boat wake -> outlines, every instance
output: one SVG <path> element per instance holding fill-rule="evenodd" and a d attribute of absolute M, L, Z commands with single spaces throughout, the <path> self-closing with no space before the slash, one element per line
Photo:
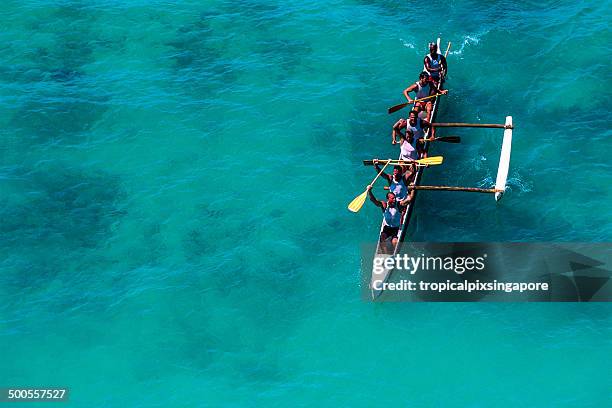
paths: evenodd
<path fill-rule="evenodd" d="M 492 176 L 487 176 L 480 181 L 476 183 L 477 187 L 482 188 L 491 188 L 495 185 L 495 181 Z"/>
<path fill-rule="evenodd" d="M 514 177 L 508 178 L 506 182 L 506 187 L 507 191 L 516 191 L 520 193 L 527 193 L 532 191 L 532 186 L 530 182 L 525 181 L 517 171 L 513 171 Z M 489 175 L 475 184 L 480 188 L 492 188 L 495 184 L 494 178 Z"/>
<path fill-rule="evenodd" d="M 476 34 L 463 36 L 463 40 L 460 45 L 459 49 L 458 49 L 449 53 L 456 56 L 460 56 L 462 55 L 464 50 L 467 46 L 476 45 L 480 42 L 481 38 L 487 34 L 488 34 L 488 31 L 484 31 L 484 32 Z"/>
<path fill-rule="evenodd" d="M 518 171 L 514 169 L 513 173 L 515 177 L 508 178 L 507 183 L 508 189 L 512 190 L 514 188 L 521 193 L 527 193 L 532 191 L 533 184 L 523 179 Z"/>

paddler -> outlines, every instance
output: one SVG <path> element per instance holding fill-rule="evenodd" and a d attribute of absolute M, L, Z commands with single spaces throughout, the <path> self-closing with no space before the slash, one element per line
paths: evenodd
<path fill-rule="evenodd" d="M 449 90 L 440 90 L 432 80 L 427 72 L 422 72 L 419 76 L 419 80 L 405 89 L 403 93 L 409 103 L 413 103 L 415 101 L 410 97 L 409 93 L 414 91 L 416 93 L 415 100 L 421 99 L 436 94 L 447 94 Z M 434 97 L 429 99 L 415 103 L 415 109 L 427 112 L 427 120 L 430 120 Z"/>
<path fill-rule="evenodd" d="M 401 135 L 400 140 L 400 160 L 416 160 L 420 158 L 424 151 L 424 147 L 425 139 L 415 139 L 412 130 L 407 130 L 405 135 Z"/>
<path fill-rule="evenodd" d="M 414 190 L 409 191 L 407 186 L 411 183 L 414 173 L 413 165 L 407 166 L 407 170 L 405 172 L 403 167 L 399 165 L 395 165 L 393 170 L 393 174 L 381 173 L 381 176 L 386 179 L 389 187 L 389 191 L 392 192 L 402 208 L 411 201 Z M 378 159 L 373 159 L 374 168 L 377 173 L 381 172 Z"/>
<path fill-rule="evenodd" d="M 372 192 L 372 187 L 370 184 L 367 188 L 370 200 L 377 206 L 381 208 L 383 213 L 383 229 L 380 236 L 380 242 L 385 243 L 390 237 L 392 246 L 390 249 L 388 245 L 383 245 L 383 250 L 388 253 L 392 253 L 393 249 L 397 244 L 398 240 L 398 234 L 401 224 L 402 210 L 396 197 L 393 192 L 388 192 L 386 197 L 387 199 L 382 201 L 377 199 Z"/>
<path fill-rule="evenodd" d="M 415 142 L 424 137 L 424 132 L 431 127 L 431 123 L 426 120 L 420 118 L 417 110 L 412 110 L 409 114 L 408 120 L 401 118 L 393 125 L 392 136 L 392 144 L 398 144 L 397 135 L 400 135 L 400 137 L 409 132 L 411 133 L 413 137 Z"/>
<path fill-rule="evenodd" d="M 425 135 L 425 132 L 429 130 L 429 136 L 432 137 L 435 135 L 435 129 L 429 121 L 420 118 L 418 112 L 413 109 L 409 114 L 409 115 L 406 127 L 407 131 L 412 132 L 416 141 L 422 142 Z M 426 154 L 423 156 L 426 157 Z"/>
<path fill-rule="evenodd" d="M 428 44 L 429 46 L 430 53 L 424 57 L 424 70 L 436 83 L 440 82 L 441 77 L 445 76 L 447 71 L 447 65 L 446 58 L 442 55 L 438 53 L 438 48 L 436 43 L 432 42 Z"/>
<path fill-rule="evenodd" d="M 415 160 L 419 159 L 424 147 L 424 139 L 422 138 L 416 139 L 412 130 L 408 129 L 408 120 L 402 118 L 394 124 L 392 134 L 392 144 L 397 144 L 397 137 L 399 134 L 400 140 L 400 160 Z"/>

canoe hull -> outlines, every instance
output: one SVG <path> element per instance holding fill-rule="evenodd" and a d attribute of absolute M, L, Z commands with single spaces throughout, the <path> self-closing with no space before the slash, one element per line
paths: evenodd
<path fill-rule="evenodd" d="M 383 264 L 385 259 L 389 257 L 393 257 L 398 254 L 401 249 L 402 244 L 406 236 L 416 201 L 418 191 L 414 191 L 414 195 L 410 204 L 408 204 L 402 220 L 400 228 L 397 235 L 398 242 L 393 251 L 383 251 L 382 245 L 386 245 L 386 243 L 381 243 L 380 239 L 385 223 L 381 223 L 378 242 L 373 262 L 371 276 L 369 285 L 372 299 L 376 299 L 385 291 L 381 290 L 382 284 L 388 281 L 393 272 L 393 268 L 383 268 L 381 272 L 378 265 Z M 433 123 L 436 117 L 440 98 L 436 97 L 433 101 L 432 112 L 430 120 Z M 417 167 L 414 183 L 416 185 L 420 185 L 424 167 Z M 426 142 L 424 148 L 424 152 L 428 152 L 430 142 Z M 427 130 L 424 137 L 429 138 L 431 130 Z M 440 54 L 440 38 L 437 39 L 438 51 Z"/>

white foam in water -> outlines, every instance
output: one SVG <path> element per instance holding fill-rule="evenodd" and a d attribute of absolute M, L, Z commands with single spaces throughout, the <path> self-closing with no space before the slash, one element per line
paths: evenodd
<path fill-rule="evenodd" d="M 462 54 L 466 46 L 471 45 L 475 45 L 479 43 L 482 36 L 486 35 L 489 31 L 485 31 L 483 32 L 478 34 L 468 35 L 463 36 L 463 40 L 459 49 L 455 51 L 450 50 L 450 54 L 458 56 Z"/>
<path fill-rule="evenodd" d="M 491 176 L 488 176 L 486 177 L 477 183 L 477 187 L 480 188 L 493 188 L 493 187 L 495 184 L 495 182 Z"/>
<path fill-rule="evenodd" d="M 406 42 L 404 39 L 400 38 L 400 42 L 401 41 L 403 46 L 411 49 L 414 49 L 415 47 L 412 43 Z"/>
<path fill-rule="evenodd" d="M 522 179 L 519 173 L 515 171 L 514 173 L 515 177 L 508 178 L 506 183 L 507 187 L 508 188 L 513 187 L 511 186 L 517 187 L 518 191 L 522 193 L 531 192 L 532 190 L 532 185 Z"/>
<path fill-rule="evenodd" d="M 508 178 L 506 184 L 506 188 L 507 192 L 511 192 L 514 186 L 520 193 L 524 193 L 532 191 L 532 189 L 530 185 L 521 179 L 520 175 L 515 171 L 515 177 Z M 477 187 L 482 188 L 493 188 L 495 184 L 495 180 L 491 176 L 487 176 L 477 183 Z"/>

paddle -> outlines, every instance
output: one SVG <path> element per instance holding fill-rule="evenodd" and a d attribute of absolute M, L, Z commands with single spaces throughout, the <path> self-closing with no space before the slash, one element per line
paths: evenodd
<path fill-rule="evenodd" d="M 444 136 L 442 137 L 437 137 L 428 139 L 426 140 L 430 142 L 434 141 L 437 141 L 449 143 L 461 143 L 461 138 L 458 136 Z"/>
<path fill-rule="evenodd" d="M 422 158 L 424 159 L 415 160 L 414 163 L 422 165 L 439 165 L 443 163 L 443 156 L 431 156 L 433 157 Z"/>
<path fill-rule="evenodd" d="M 444 95 L 440 93 L 441 94 L 437 94 L 431 95 L 423 98 L 412 100 L 414 101 L 404 103 L 397 105 L 394 106 L 388 109 L 388 113 L 390 114 L 402 109 L 403 108 L 407 106 L 412 104 L 439 96 Z"/>
<path fill-rule="evenodd" d="M 447 58 L 449 51 L 451 47 L 451 41 L 450 43 L 449 41 L 448 46 L 444 55 L 445 58 Z M 444 71 L 441 76 L 442 80 L 445 80 L 446 76 L 446 72 Z"/>
<path fill-rule="evenodd" d="M 379 160 L 378 163 L 383 164 L 381 163 L 396 165 L 406 165 L 414 163 L 418 165 L 439 165 L 443 163 L 443 156 L 434 156 L 430 157 L 416 160 Z M 364 165 L 374 165 L 374 160 L 363 160 Z"/>
<path fill-rule="evenodd" d="M 403 108 L 409 105 L 425 100 L 439 96 L 444 94 L 439 93 L 441 94 L 436 94 L 432 95 L 422 98 L 413 100 L 412 102 L 408 102 L 393 106 L 388 109 L 388 113 L 390 114 L 402 109 Z"/>
<path fill-rule="evenodd" d="M 362 207 L 367 197 L 368 193 L 367 187 L 364 192 L 355 198 L 348 206 L 349 210 L 355 213 L 359 211 Z M 391 162 L 390 158 L 378 174 L 376 176 L 369 185 L 368 187 L 373 186 L 376 181 L 383 172 L 387 166 Z"/>

